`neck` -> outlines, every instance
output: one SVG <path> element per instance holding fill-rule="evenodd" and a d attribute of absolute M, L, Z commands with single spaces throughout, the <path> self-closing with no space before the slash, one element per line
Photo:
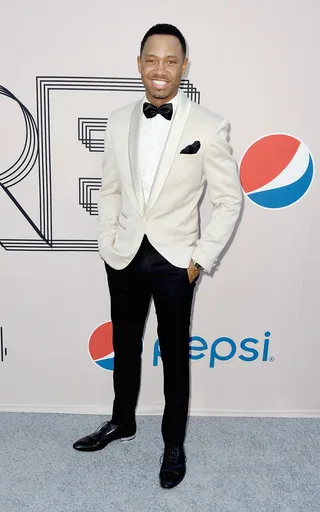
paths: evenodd
<path fill-rule="evenodd" d="M 155 98 L 152 96 L 147 92 L 146 93 L 146 97 L 149 102 L 154 105 L 158 107 L 167 103 L 174 99 L 178 93 L 178 90 L 166 98 Z"/>

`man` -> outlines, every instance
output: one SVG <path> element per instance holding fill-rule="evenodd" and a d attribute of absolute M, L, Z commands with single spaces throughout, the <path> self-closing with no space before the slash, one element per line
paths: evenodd
<path fill-rule="evenodd" d="M 189 329 L 192 301 L 195 284 L 201 270 L 210 272 L 229 238 L 237 221 L 242 201 L 236 165 L 231 155 L 227 139 L 227 122 L 191 101 L 178 87 L 188 64 L 185 39 L 179 30 L 172 25 L 160 24 L 151 28 L 142 40 L 138 66 L 147 96 L 142 100 L 114 111 L 108 121 L 99 208 L 100 223 L 99 246 L 100 253 L 105 262 L 111 299 L 111 317 L 113 325 L 114 365 L 114 386 L 115 396 L 111 420 L 104 423 L 92 434 L 81 439 L 74 444 L 75 449 L 85 451 L 99 450 L 115 439 L 132 439 L 136 432 L 135 412 L 139 390 L 143 332 L 151 298 L 154 299 L 158 324 L 158 334 L 163 365 L 165 405 L 162 423 L 162 434 L 165 446 L 163 460 L 160 471 L 160 482 L 163 488 L 173 488 L 183 480 L 186 469 L 184 443 L 189 401 Z M 206 181 L 213 208 L 211 220 L 199 239 L 198 206 Z"/>

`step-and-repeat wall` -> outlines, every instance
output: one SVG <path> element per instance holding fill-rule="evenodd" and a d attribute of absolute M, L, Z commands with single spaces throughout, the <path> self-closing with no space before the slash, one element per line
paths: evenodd
<path fill-rule="evenodd" d="M 97 0 L 86 3 L 59 0 L 51 2 L 13 0 L 1 8 L 0 143 L 0 410 L 110 413 L 112 401 L 113 355 L 109 297 L 103 263 L 97 251 L 97 197 L 101 179 L 100 163 L 104 146 L 104 134 L 111 110 L 141 98 L 143 90 L 135 62 L 143 34 L 158 21 L 177 24 L 189 43 L 190 67 L 180 87 L 194 100 L 231 121 L 231 139 L 244 193 L 244 207 L 236 235 L 213 276 L 204 275 L 197 284 L 190 344 L 192 375 L 192 414 L 308 416 L 320 416 L 320 349 L 318 324 L 320 299 L 319 182 L 315 175 L 319 155 L 319 101 L 320 75 L 315 51 L 320 47 L 318 24 L 320 9 L 316 0 L 203 1 L 193 4 L 180 0 L 151 5 L 142 0 L 113 3 Z M 138 412 L 157 414 L 163 412 L 162 365 L 157 341 L 155 313 L 152 306 L 145 333 L 142 385 Z M 202 225 L 206 225 L 212 208 L 206 197 L 201 206 Z"/>

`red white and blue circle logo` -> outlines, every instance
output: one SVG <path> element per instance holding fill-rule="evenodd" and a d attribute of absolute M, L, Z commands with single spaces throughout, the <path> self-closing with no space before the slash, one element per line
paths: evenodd
<path fill-rule="evenodd" d="M 311 154 L 305 143 L 290 135 L 282 134 L 270 134 L 255 141 L 246 151 L 240 162 L 240 178 L 243 190 L 250 200 L 261 207 L 272 209 L 284 208 L 292 205 L 303 197 L 311 185 L 314 173 L 314 166 Z"/>
<path fill-rule="evenodd" d="M 88 347 L 89 353 L 93 361 L 100 367 L 106 370 L 114 370 L 114 355 L 112 339 L 112 322 L 106 322 L 97 327 L 92 333 L 89 339 Z"/>

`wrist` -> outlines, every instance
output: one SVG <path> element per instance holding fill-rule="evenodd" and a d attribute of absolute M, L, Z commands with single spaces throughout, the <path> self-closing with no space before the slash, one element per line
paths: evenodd
<path fill-rule="evenodd" d="M 203 271 L 204 269 L 200 264 L 193 259 L 191 259 L 191 261 L 194 267 L 199 271 Z"/>

